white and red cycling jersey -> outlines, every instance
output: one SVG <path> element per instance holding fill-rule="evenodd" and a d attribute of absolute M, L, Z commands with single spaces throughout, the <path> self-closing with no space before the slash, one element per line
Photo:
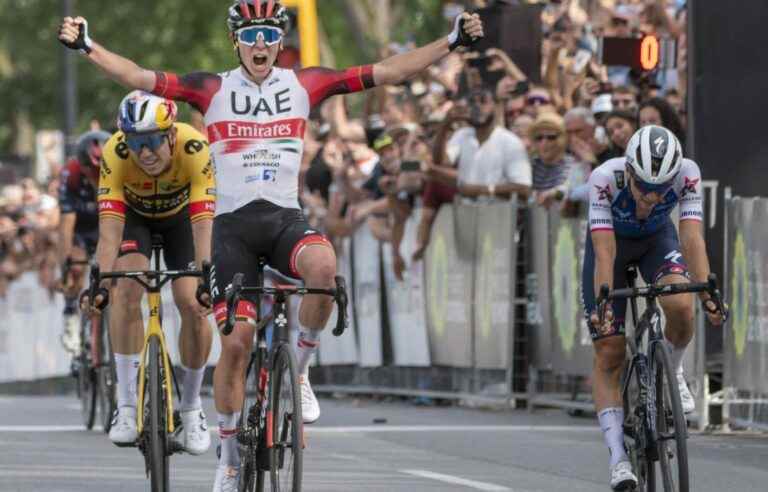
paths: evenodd
<path fill-rule="evenodd" d="M 219 74 L 197 72 L 183 76 L 164 72 L 156 72 L 156 84 L 152 92 L 157 95 L 189 103 L 203 114 L 210 143 L 210 152 L 216 168 L 217 198 L 216 215 L 229 213 L 255 200 L 265 200 L 282 207 L 298 209 L 298 180 L 303 151 L 303 139 L 310 110 L 330 96 L 361 91 L 374 86 L 373 67 L 369 65 L 350 68 L 342 71 L 316 67 L 294 71 L 275 67 L 260 85 L 247 78 L 242 67 Z"/>

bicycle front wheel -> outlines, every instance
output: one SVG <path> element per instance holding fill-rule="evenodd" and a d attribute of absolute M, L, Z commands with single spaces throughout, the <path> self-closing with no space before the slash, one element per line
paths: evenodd
<path fill-rule="evenodd" d="M 167 449 L 166 404 L 162 369 L 162 354 L 159 340 L 153 336 L 149 338 L 148 357 L 148 365 L 145 401 L 145 427 L 143 433 L 146 440 L 145 454 L 148 452 L 149 470 L 152 492 L 164 492 L 168 490 L 168 482 L 169 460 Z"/>
<path fill-rule="evenodd" d="M 116 400 L 116 377 L 113 352 L 112 353 L 108 326 L 106 322 L 106 316 L 102 315 L 100 324 L 102 345 L 101 350 L 101 364 L 98 371 L 99 385 L 99 393 L 100 409 L 103 429 L 106 434 L 110 432 L 113 415 L 117 407 Z"/>
<path fill-rule="evenodd" d="M 302 483 L 302 450 L 303 424 L 297 366 L 294 354 L 289 345 L 283 344 L 276 348 L 270 379 L 270 409 L 271 421 L 267 421 L 271 428 L 271 433 L 273 440 L 270 476 L 273 492 L 300 491 Z"/>
<path fill-rule="evenodd" d="M 260 363 L 260 356 L 252 355 L 247 369 L 243 403 L 237 429 L 241 466 L 240 482 L 238 486 L 238 492 L 264 492 L 265 472 L 258 459 L 261 439 L 259 432 L 259 423 L 261 404 L 261 398 L 260 383 L 262 371 L 265 370 Z"/>
<path fill-rule="evenodd" d="M 90 344 L 86 341 L 90 340 L 90 320 L 85 316 L 81 316 L 81 338 L 82 342 L 78 359 L 78 376 L 77 380 L 78 388 L 78 394 L 81 404 L 81 410 L 84 424 L 87 430 L 92 430 L 95 420 L 97 399 L 98 383 L 92 363 L 90 353 Z"/>
<path fill-rule="evenodd" d="M 657 445 L 660 471 L 660 481 L 665 492 L 689 492 L 688 460 L 687 451 L 687 426 L 681 403 L 676 376 L 669 357 L 668 349 L 661 343 L 655 343 L 653 351 L 653 373 L 655 385 Z"/>

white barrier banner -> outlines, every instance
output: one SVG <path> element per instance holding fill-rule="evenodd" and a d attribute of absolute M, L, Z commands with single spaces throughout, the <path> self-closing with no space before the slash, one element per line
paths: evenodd
<path fill-rule="evenodd" d="M 384 244 L 382 248 L 385 282 L 394 364 L 400 366 L 425 367 L 431 365 L 427 330 L 424 291 L 424 261 L 412 262 L 412 255 L 416 247 L 416 235 L 422 209 L 416 209 L 406 222 L 404 236 L 401 243 L 400 252 L 406 263 L 406 269 L 403 274 L 403 281 L 398 281 L 394 273 L 393 264 L 392 247 L 390 243 Z"/>
<path fill-rule="evenodd" d="M 0 299 L 0 311 L 4 320 L 0 323 L 0 382 L 25 381 L 67 375 L 70 370 L 70 355 L 62 348 L 60 337 L 63 327 L 63 299 L 60 295 L 50 296 L 47 290 L 40 286 L 36 272 L 27 272 L 10 284 L 6 297 Z"/>
<path fill-rule="evenodd" d="M 349 324 L 344 334 L 338 338 L 331 333 L 336 325 L 338 312 L 335 306 L 333 313 L 320 337 L 321 342 L 318 351 L 318 357 L 321 365 L 341 365 L 358 363 L 358 352 L 354 319 L 354 309 L 352 291 L 351 239 L 345 238 L 336 252 L 338 261 L 337 270 L 339 275 L 343 276 L 347 283 L 349 302 L 348 310 Z"/>
<path fill-rule="evenodd" d="M 381 321 L 380 278 L 380 245 L 367 226 L 362 226 L 356 231 L 353 237 L 353 263 L 355 270 L 354 289 L 354 295 L 356 322 L 360 351 L 359 362 L 362 367 L 381 366 L 383 361 Z"/>

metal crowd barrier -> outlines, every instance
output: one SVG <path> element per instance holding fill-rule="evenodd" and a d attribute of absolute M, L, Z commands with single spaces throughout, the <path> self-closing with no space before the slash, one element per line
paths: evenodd
<path fill-rule="evenodd" d="M 725 213 L 725 284 L 726 298 L 730 300 L 731 318 L 724 330 L 724 375 L 723 390 L 711 397 L 712 402 L 723 406 L 723 422 L 726 430 L 735 427 L 768 430 L 768 261 L 768 199 L 731 196 L 730 190 L 726 188 Z"/>

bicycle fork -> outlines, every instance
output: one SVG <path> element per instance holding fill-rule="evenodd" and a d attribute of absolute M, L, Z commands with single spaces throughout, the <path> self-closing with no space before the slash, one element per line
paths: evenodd
<path fill-rule="evenodd" d="M 147 333 L 145 335 L 142 351 L 140 356 L 139 379 L 139 385 L 137 399 L 137 408 L 142 410 L 144 406 L 146 359 L 146 353 L 149 346 L 150 339 L 154 337 L 159 341 L 162 357 L 162 366 L 165 376 L 164 390 L 165 390 L 167 402 L 166 409 L 167 410 L 166 421 L 167 429 L 168 433 L 173 433 L 175 429 L 172 390 L 169 378 L 172 373 L 165 340 L 160 321 L 160 316 L 161 296 L 159 292 L 148 292 L 148 301 L 150 314 Z M 143 411 L 137 412 L 137 430 L 140 435 L 143 431 L 144 417 Z"/>

